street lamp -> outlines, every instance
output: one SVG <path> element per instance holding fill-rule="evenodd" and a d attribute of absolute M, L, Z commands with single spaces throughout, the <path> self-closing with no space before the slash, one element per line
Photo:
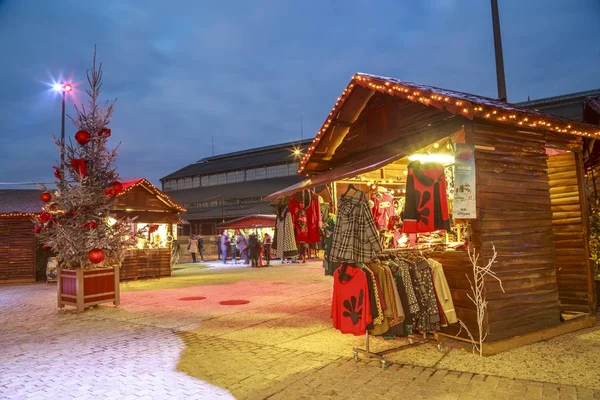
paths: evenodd
<path fill-rule="evenodd" d="M 68 83 L 61 84 L 57 83 L 53 85 L 54 90 L 62 93 L 62 107 L 61 130 L 61 174 L 64 178 L 64 168 L 65 146 L 65 110 L 66 94 L 74 89 L 73 88 L 72 84 Z"/>

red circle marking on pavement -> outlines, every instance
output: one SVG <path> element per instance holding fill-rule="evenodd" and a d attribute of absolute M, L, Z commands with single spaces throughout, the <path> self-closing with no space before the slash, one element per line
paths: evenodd
<path fill-rule="evenodd" d="M 221 305 L 240 305 L 247 304 L 251 301 L 245 300 L 228 300 L 226 301 L 222 301 L 218 303 Z"/>
<path fill-rule="evenodd" d="M 185 297 L 178 299 L 182 301 L 187 301 L 202 300 L 206 299 L 206 297 L 202 296 L 194 296 L 190 297 Z"/>

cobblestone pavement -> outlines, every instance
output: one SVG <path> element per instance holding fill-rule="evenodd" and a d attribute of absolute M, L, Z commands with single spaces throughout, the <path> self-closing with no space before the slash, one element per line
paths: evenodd
<path fill-rule="evenodd" d="M 325 399 L 329 398 L 422 399 L 600 399 L 600 384 L 593 384 L 598 371 L 579 370 L 589 384 L 575 386 L 568 380 L 545 378 L 545 382 L 518 378 L 534 376 L 523 370 L 522 376 L 492 376 L 439 368 L 453 358 L 428 344 L 389 357 L 396 362 L 383 371 L 377 360 L 355 362 L 351 357 L 352 346 L 364 346 L 363 338 L 339 334 L 329 326 L 330 277 L 323 277 L 319 264 L 289 265 L 257 269 L 234 267 L 199 269 L 182 266 L 172 278 L 122 283 L 122 307 L 98 307 L 79 314 L 69 311 L 57 312 L 55 286 L 45 284 L 0 286 L 0 399 L 170 399 Z M 395 347 L 397 343 L 380 341 L 373 344 L 375 351 Z M 579 337 L 581 342 L 596 340 L 596 330 Z M 247 300 L 248 304 L 220 305 L 224 300 Z M 572 359 L 564 358 L 565 364 L 573 364 Z M 470 354 L 458 357 L 474 359 Z M 519 353 L 511 354 L 514 358 L 519 360 Z"/>

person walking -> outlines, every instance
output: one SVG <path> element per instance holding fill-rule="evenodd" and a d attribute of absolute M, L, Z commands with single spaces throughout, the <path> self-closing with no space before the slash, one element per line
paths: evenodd
<path fill-rule="evenodd" d="M 226 264 L 228 250 L 230 245 L 230 241 L 228 232 L 224 231 L 221 237 L 220 248 L 221 248 L 223 264 Z"/>
<path fill-rule="evenodd" d="M 270 256 L 271 252 L 272 240 L 269 234 L 265 233 L 263 240 L 263 249 L 265 260 L 267 266 L 270 266 Z"/>
<path fill-rule="evenodd" d="M 194 263 L 196 263 L 196 254 L 198 250 L 198 246 L 196 237 L 192 235 L 190 235 L 188 243 L 188 250 L 191 256 L 193 264 Z"/>
<path fill-rule="evenodd" d="M 256 234 L 252 233 L 249 237 L 248 242 L 247 240 L 248 248 L 247 252 L 248 251 L 251 263 L 252 268 L 257 268 L 258 266 L 258 261 L 259 245 L 258 240 L 256 236 Z"/>
<path fill-rule="evenodd" d="M 202 237 L 201 234 L 198 234 L 197 237 L 197 241 L 198 253 L 202 262 L 204 262 L 204 242 Z"/>
<path fill-rule="evenodd" d="M 237 248 L 240 254 L 240 258 L 244 259 L 244 264 L 247 265 L 249 264 L 248 255 L 248 245 L 246 239 L 242 233 L 243 232 L 239 232 L 239 233 L 236 240 Z"/>

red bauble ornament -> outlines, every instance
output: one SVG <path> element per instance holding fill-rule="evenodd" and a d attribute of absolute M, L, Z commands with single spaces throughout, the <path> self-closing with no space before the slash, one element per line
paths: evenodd
<path fill-rule="evenodd" d="M 75 134 L 75 138 L 77 142 L 81 145 L 85 145 L 90 141 L 91 135 L 88 131 L 82 130 L 80 130 Z"/>
<path fill-rule="evenodd" d="M 97 264 L 103 261 L 105 257 L 105 254 L 103 250 L 98 248 L 93 248 L 95 249 L 90 250 L 88 254 L 88 258 L 91 263 Z"/>
<path fill-rule="evenodd" d="M 40 212 L 40 216 L 38 218 L 41 223 L 45 223 L 49 221 L 52 221 L 52 217 L 51 214 L 45 211 Z"/>
<path fill-rule="evenodd" d="M 50 251 L 51 249 L 51 247 L 47 245 L 43 245 L 45 246 L 42 246 L 42 249 L 46 251 Z"/>
<path fill-rule="evenodd" d="M 40 234 L 42 230 L 42 226 L 40 225 L 36 225 L 33 229 L 34 234 Z"/>
<path fill-rule="evenodd" d="M 52 198 L 50 194 L 51 193 L 45 192 L 40 195 L 40 198 L 42 201 L 47 203 L 47 202 L 51 201 Z"/>
<path fill-rule="evenodd" d="M 54 173 L 55 178 L 60 179 L 61 179 L 61 171 L 58 167 L 54 166 L 53 165 Z"/>
<path fill-rule="evenodd" d="M 99 131 L 98 136 L 103 136 L 110 137 L 111 135 L 111 129 L 109 128 L 104 128 Z"/>

